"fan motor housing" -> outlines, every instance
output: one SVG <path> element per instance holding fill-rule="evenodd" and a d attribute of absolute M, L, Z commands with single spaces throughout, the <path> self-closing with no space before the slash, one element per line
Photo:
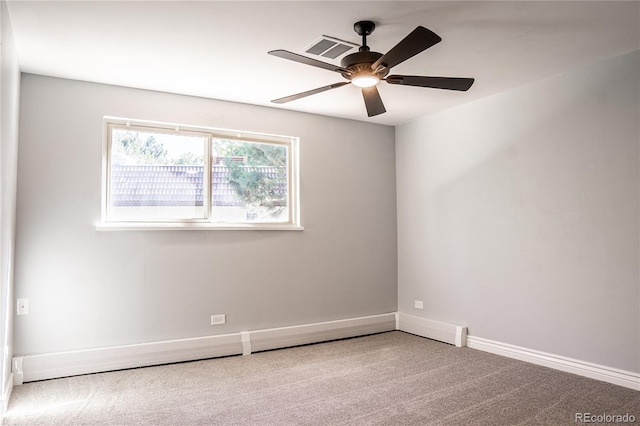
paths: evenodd
<path fill-rule="evenodd" d="M 359 51 L 346 56 L 341 60 L 341 66 L 348 69 L 350 67 L 357 64 L 361 64 L 365 63 L 372 64 L 379 59 L 382 55 L 381 53 L 369 51 Z"/>
<path fill-rule="evenodd" d="M 341 61 L 341 67 L 349 70 L 349 74 L 343 73 L 344 78 L 350 79 L 356 75 L 363 74 L 369 74 L 374 75 L 381 79 L 387 75 L 389 70 L 385 67 L 381 70 L 377 72 L 371 68 L 371 65 L 383 56 L 381 53 L 369 51 L 360 51 L 346 56 Z"/>

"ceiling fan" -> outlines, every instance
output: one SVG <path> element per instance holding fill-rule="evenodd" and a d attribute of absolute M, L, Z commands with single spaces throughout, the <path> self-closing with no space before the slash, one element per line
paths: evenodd
<path fill-rule="evenodd" d="M 362 44 L 358 52 L 348 55 L 341 60 L 341 67 L 284 50 L 274 50 L 267 53 L 271 55 L 339 73 L 347 80 L 289 96 L 270 101 L 279 104 L 285 103 L 312 95 L 344 86 L 351 83 L 361 88 L 368 116 L 372 117 L 387 112 L 376 86 L 381 80 L 391 84 L 463 91 L 468 90 L 474 82 L 474 78 L 439 77 L 396 75 L 388 75 L 390 69 L 441 41 L 440 37 L 426 28 L 419 26 L 384 55 L 377 52 L 370 51 L 366 38 L 375 30 L 375 24 L 371 21 L 359 21 L 354 24 L 354 31 L 362 37 Z"/>

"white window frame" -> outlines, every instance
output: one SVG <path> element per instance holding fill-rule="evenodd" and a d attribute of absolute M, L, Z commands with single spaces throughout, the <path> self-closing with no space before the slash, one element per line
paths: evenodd
<path fill-rule="evenodd" d="M 103 117 L 102 178 L 101 209 L 101 220 L 96 226 L 97 230 L 111 231 L 138 230 L 303 230 L 300 221 L 299 162 L 299 138 L 295 137 L 216 128 L 114 117 Z M 206 138 L 205 157 L 204 170 L 211 169 L 211 149 L 213 139 L 228 139 L 246 142 L 275 144 L 287 147 L 288 151 L 287 171 L 288 189 L 287 205 L 289 222 L 228 222 L 212 221 L 211 195 L 211 173 L 203 173 L 204 195 L 203 199 L 204 219 L 183 219 L 156 221 L 124 221 L 111 218 L 110 214 L 111 156 L 111 141 L 112 129 L 123 129 L 147 132 L 194 136 Z"/>

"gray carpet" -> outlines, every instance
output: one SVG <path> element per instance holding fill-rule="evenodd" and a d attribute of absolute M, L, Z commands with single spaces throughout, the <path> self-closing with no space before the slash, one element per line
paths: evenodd
<path fill-rule="evenodd" d="M 370 336 L 241 356 L 74 377 L 30 383 L 14 388 L 5 424 L 124 425 L 463 425 L 575 425 L 575 413 L 622 415 L 629 412 L 640 424 L 640 392 L 601 382 L 466 348 L 459 348 L 401 332 L 391 332 Z"/>

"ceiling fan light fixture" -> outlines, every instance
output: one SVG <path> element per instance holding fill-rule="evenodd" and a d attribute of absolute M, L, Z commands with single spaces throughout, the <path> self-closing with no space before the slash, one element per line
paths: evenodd
<path fill-rule="evenodd" d="M 380 80 L 376 75 L 368 74 L 362 74 L 360 75 L 354 76 L 351 80 L 352 83 L 357 86 L 363 88 L 372 87 L 378 84 Z"/>

